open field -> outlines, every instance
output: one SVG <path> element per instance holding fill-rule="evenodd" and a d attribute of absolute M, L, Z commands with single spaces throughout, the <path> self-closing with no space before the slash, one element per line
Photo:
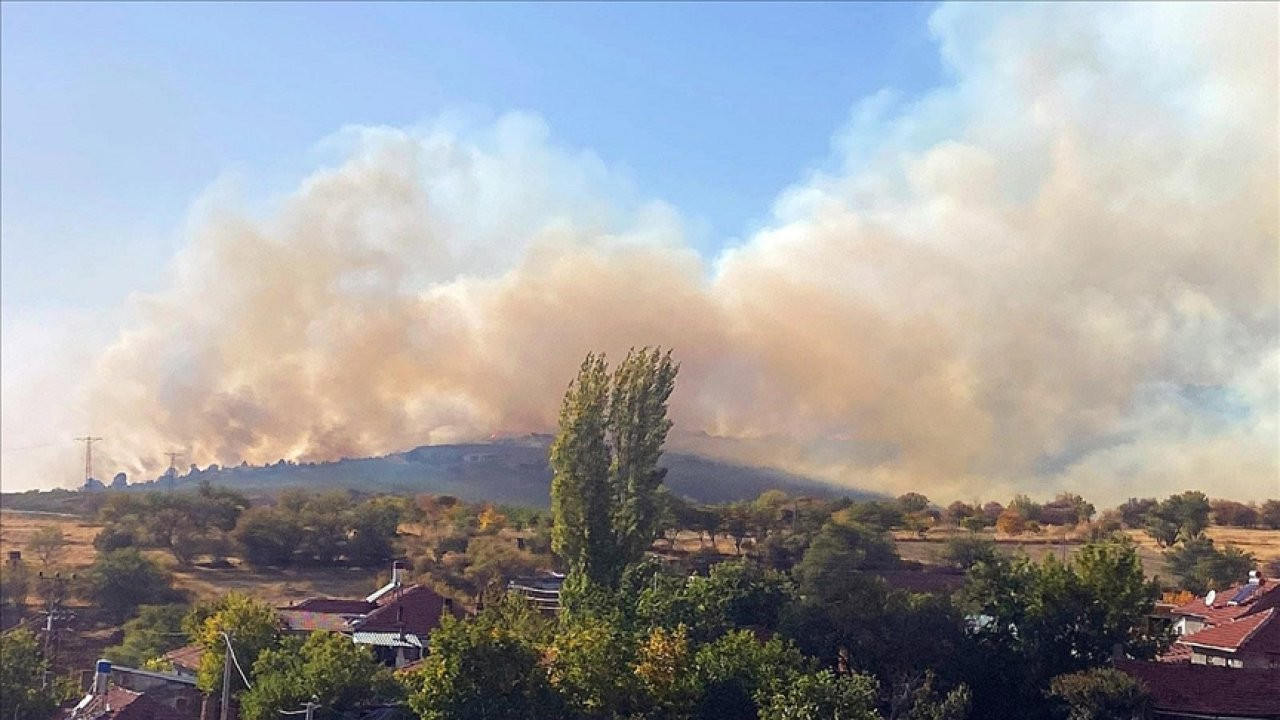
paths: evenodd
<path fill-rule="evenodd" d="M 243 591 L 275 604 L 283 605 L 314 595 L 360 596 L 376 590 L 380 574 L 387 575 L 387 571 L 335 568 L 307 568 L 278 571 L 258 571 L 239 565 L 230 568 L 180 567 L 168 552 L 150 549 L 147 554 L 175 573 L 175 586 L 190 591 L 197 598 L 212 598 L 233 590 Z M 68 573 L 81 572 L 92 563 L 97 554 L 91 542 L 102 526 L 96 523 L 73 517 L 3 511 L 0 515 L 0 556 L 7 559 L 9 550 L 20 550 L 28 564 L 36 570 L 41 569 L 39 560 L 26 551 L 26 543 L 37 528 L 54 524 L 61 528 L 67 540 L 66 549 L 60 562 L 53 569 Z M 33 594 L 28 602 L 36 602 Z"/>

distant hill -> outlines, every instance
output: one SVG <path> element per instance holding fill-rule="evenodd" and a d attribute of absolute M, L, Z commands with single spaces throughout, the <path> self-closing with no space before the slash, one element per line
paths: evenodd
<path fill-rule="evenodd" d="M 347 488 L 367 492 L 450 494 L 465 500 L 548 507 L 551 472 L 547 461 L 550 436 L 533 435 L 485 443 L 425 446 L 380 457 L 300 464 L 281 462 L 265 466 L 242 466 L 196 470 L 175 479 L 176 489 L 192 488 L 202 480 L 243 491 L 272 491 L 292 486 L 319 489 Z M 844 495 L 856 499 L 878 497 L 872 493 L 837 488 L 812 479 L 775 470 L 737 465 L 694 455 L 668 452 L 660 464 L 669 470 L 665 483 L 674 493 L 702 503 L 717 503 L 754 498 L 767 489 L 778 489 L 791 494 L 830 497 Z M 166 479 L 131 485 L 132 490 L 167 486 Z"/>

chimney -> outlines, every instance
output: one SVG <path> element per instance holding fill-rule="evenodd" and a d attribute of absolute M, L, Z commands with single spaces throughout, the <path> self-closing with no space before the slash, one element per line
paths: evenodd
<path fill-rule="evenodd" d="M 1252 585 L 1260 585 L 1262 582 L 1262 580 L 1260 572 L 1256 570 L 1250 570 L 1248 574 L 1248 583 Z"/>
<path fill-rule="evenodd" d="M 402 566 L 401 562 L 397 560 L 398 561 L 393 561 L 391 583 L 399 587 L 402 583 Z"/>
<path fill-rule="evenodd" d="M 106 694 L 111 672 L 111 662 L 105 659 L 99 659 L 96 664 L 94 680 L 92 690 L 92 694 L 97 695 Z"/>
<path fill-rule="evenodd" d="M 17 567 L 21 562 L 21 550 L 10 550 L 8 553 L 8 563 L 10 567 Z"/>

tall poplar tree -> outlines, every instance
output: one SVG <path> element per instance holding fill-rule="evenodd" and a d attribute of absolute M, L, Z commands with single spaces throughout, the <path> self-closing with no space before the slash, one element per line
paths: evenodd
<path fill-rule="evenodd" d="M 667 419 L 667 405 L 678 369 L 668 352 L 646 348 L 631 351 L 611 376 L 604 355 L 588 354 L 564 398 L 559 420 L 559 430 L 550 452 L 552 469 L 553 549 L 568 563 L 570 571 L 593 584 L 613 587 L 627 565 L 641 558 L 658 532 L 659 517 L 656 493 L 666 473 L 656 466 L 672 421 Z"/>

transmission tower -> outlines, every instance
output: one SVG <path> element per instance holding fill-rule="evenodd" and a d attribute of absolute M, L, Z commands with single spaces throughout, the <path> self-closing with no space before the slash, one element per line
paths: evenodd
<path fill-rule="evenodd" d="M 85 443 L 85 479 L 86 483 L 92 476 L 92 445 L 96 442 L 101 441 L 103 437 L 86 436 L 75 438 L 76 441 Z"/>
<path fill-rule="evenodd" d="M 176 460 L 183 456 L 182 453 L 175 451 L 170 451 L 164 454 L 169 458 L 168 481 L 169 491 L 173 491 L 176 475 Z"/>

